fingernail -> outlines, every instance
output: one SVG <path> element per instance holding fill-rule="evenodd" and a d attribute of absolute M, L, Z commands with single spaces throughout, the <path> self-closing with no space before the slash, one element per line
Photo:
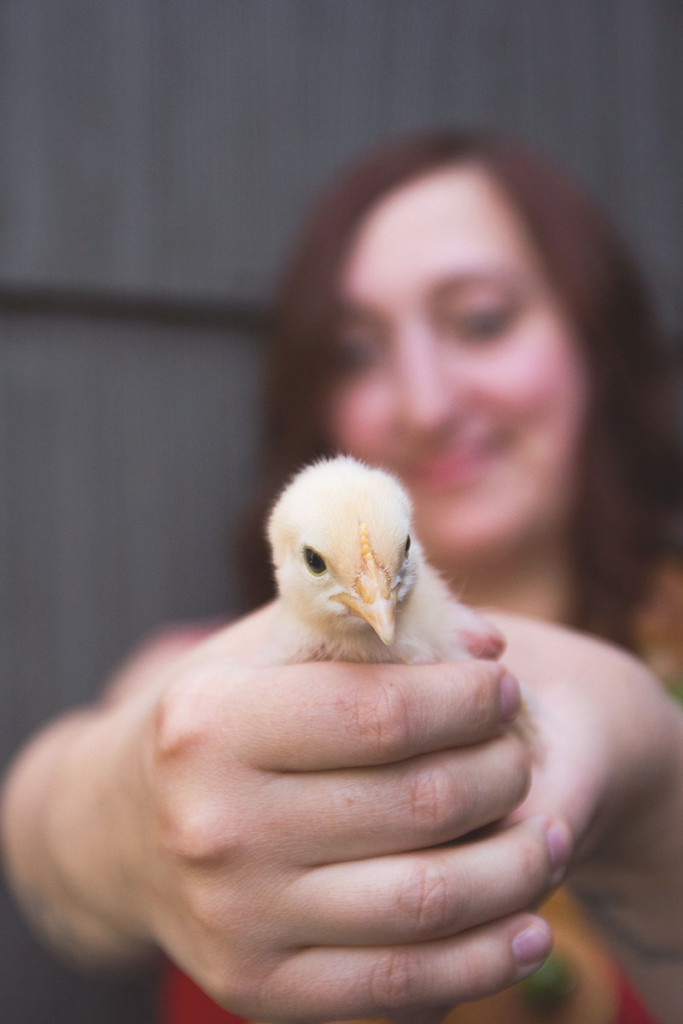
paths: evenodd
<path fill-rule="evenodd" d="M 550 927 L 544 920 L 539 918 L 520 932 L 512 941 L 512 947 L 515 959 L 519 968 L 526 974 L 537 967 L 546 959 L 552 948 L 552 933 Z"/>
<path fill-rule="evenodd" d="M 520 709 L 521 703 L 521 693 L 519 684 L 515 677 L 508 672 L 504 672 L 500 682 L 500 700 L 501 714 L 503 721 L 511 721 L 516 717 Z"/>
<path fill-rule="evenodd" d="M 550 881 L 554 885 L 560 881 L 564 873 L 568 861 L 572 846 L 570 829 L 565 822 L 558 820 L 550 823 L 546 829 L 545 838 L 551 866 L 553 870 Z"/>

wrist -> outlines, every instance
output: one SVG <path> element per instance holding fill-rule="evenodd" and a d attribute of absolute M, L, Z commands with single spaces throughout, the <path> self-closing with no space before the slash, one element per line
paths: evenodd
<path fill-rule="evenodd" d="M 612 744 L 605 756 L 604 787 L 594 809 L 577 869 L 593 872 L 603 870 L 607 876 L 617 868 L 626 872 L 656 871 L 674 858 L 680 863 L 683 842 L 678 824 L 683 814 L 683 712 L 645 667 L 629 658 L 632 663 L 627 698 L 620 702 L 616 685 L 611 696 L 613 703 L 621 703 L 628 714 L 613 715 Z"/>
<path fill-rule="evenodd" d="M 138 894 L 132 884 L 135 836 L 135 759 L 127 754 L 127 708 L 105 708 L 81 715 L 79 725 L 56 759 L 49 786 L 42 825 L 45 903 L 51 917 L 48 938 L 81 963 L 116 965 L 130 963 L 149 955 L 154 944 L 140 922 Z"/>

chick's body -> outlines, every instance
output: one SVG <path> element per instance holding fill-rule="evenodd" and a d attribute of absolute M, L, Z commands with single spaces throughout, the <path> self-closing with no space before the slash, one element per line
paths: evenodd
<path fill-rule="evenodd" d="M 269 653 L 274 661 L 335 660 L 370 662 L 438 662 L 466 656 L 498 654 L 503 645 L 499 632 L 480 615 L 457 601 L 436 571 L 425 561 L 419 542 L 411 533 L 412 505 L 404 489 L 392 475 L 342 455 L 316 463 L 303 469 L 284 490 L 270 515 L 268 531 L 279 594 L 279 607 Z"/>

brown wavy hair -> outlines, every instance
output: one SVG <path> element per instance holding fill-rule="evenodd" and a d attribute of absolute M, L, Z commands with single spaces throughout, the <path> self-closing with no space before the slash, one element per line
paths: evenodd
<path fill-rule="evenodd" d="M 246 597 L 253 604 L 273 594 L 260 516 L 286 478 L 303 463 L 328 452 L 324 421 L 325 397 L 334 373 L 333 344 L 341 269 L 360 221 L 375 204 L 400 185 L 441 168 L 464 163 L 480 166 L 492 177 L 525 223 L 563 307 L 583 346 L 592 384 L 573 541 L 575 564 L 572 624 L 628 645 L 632 640 L 633 613 L 643 598 L 655 564 L 670 547 L 676 515 L 682 503 L 683 466 L 675 432 L 673 350 L 664 339 L 640 275 L 625 245 L 602 212 L 551 162 L 517 142 L 491 134 L 443 132 L 413 136 L 393 141 L 356 164 L 333 185 L 314 209 L 283 276 L 273 310 L 265 399 L 264 448 L 266 484 L 262 507 L 251 519 L 250 538 L 242 548 Z"/>

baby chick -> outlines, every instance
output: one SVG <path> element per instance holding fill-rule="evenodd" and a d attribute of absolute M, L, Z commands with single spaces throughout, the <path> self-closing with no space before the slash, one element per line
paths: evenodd
<path fill-rule="evenodd" d="M 268 531 L 280 600 L 268 657 L 277 662 L 312 660 L 430 663 L 470 656 L 495 657 L 503 650 L 503 638 L 496 628 L 481 616 L 457 601 L 436 571 L 426 562 L 420 545 L 411 530 L 412 504 L 401 484 L 387 472 L 363 464 L 350 457 L 339 456 L 307 466 L 287 485 L 270 514 Z M 443 1010 L 395 1017 L 392 1024 L 438 1024 L 444 1015 Z"/>
<path fill-rule="evenodd" d="M 268 531 L 280 600 L 272 651 L 274 661 L 330 660 L 423 663 L 443 661 L 469 656 L 495 657 L 504 645 L 499 631 L 477 613 L 458 602 L 440 576 L 425 560 L 419 542 L 411 531 L 412 502 L 399 482 L 390 474 L 344 455 L 307 466 L 285 488 L 270 514 Z"/>

